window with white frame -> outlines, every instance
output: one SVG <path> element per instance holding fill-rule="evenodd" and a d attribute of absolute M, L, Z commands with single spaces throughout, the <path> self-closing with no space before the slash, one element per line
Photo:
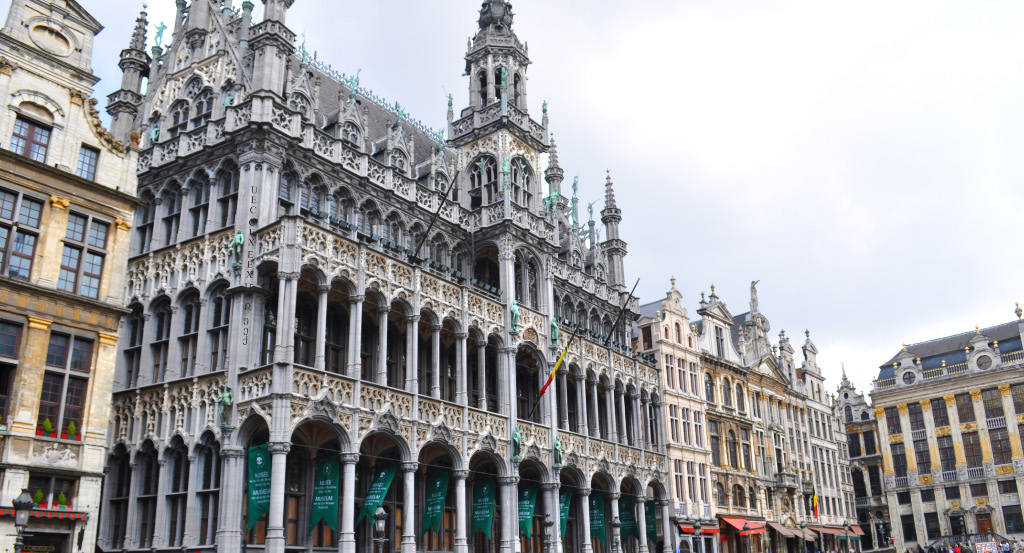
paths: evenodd
<path fill-rule="evenodd" d="M 92 298 L 98 298 L 104 263 L 107 253 L 107 244 L 110 225 L 106 222 L 98 220 L 88 215 L 70 212 L 64 240 L 58 283 L 58 289 Z"/>
<path fill-rule="evenodd" d="M 37 420 L 37 435 L 81 441 L 82 424 L 92 360 L 94 342 L 90 339 L 66 333 L 52 332 L 50 336 L 45 363 L 46 370 L 41 391 Z"/>
<path fill-rule="evenodd" d="M 30 279 L 42 214 L 43 202 L 12 190 L 0 188 L 0 261 L 3 273 L 15 278 L 26 280 Z"/>
<path fill-rule="evenodd" d="M 76 172 L 77 176 L 90 180 L 94 180 L 98 163 L 99 150 L 82 144 L 80 149 Z"/>

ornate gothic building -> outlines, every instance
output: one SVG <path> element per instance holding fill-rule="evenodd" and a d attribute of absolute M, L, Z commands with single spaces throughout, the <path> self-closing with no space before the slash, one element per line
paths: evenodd
<path fill-rule="evenodd" d="M 602 241 L 593 220 L 581 225 L 575 184 L 568 195 L 545 111 L 538 122 L 531 114 L 527 91 L 528 50 L 513 31 L 512 6 L 502 0 L 485 1 L 465 57 L 469 102 L 457 115 L 449 101 L 448 141 L 306 55 L 285 23 L 292 0 L 265 0 L 264 20 L 252 22 L 252 5 L 179 0 L 171 43 L 145 51 L 145 13 L 121 58 L 124 82 L 108 103 L 116 137 L 141 141 L 138 196 L 126 290 L 129 311 L 119 346 L 99 544 L 102 550 L 282 551 L 292 547 L 369 551 L 372 520 L 359 514 L 384 506 L 389 551 L 525 552 L 610 550 L 616 543 L 637 552 L 671 546 L 659 372 L 651 360 L 630 350 L 624 328 L 637 317 L 638 303 L 625 286 L 620 220 L 610 175 L 599 220 L 607 230 Z M 316 468 L 335 466 L 340 484 L 334 513 L 324 514 Z M 540 394 L 562 345 L 577 336 L 551 388 Z"/>

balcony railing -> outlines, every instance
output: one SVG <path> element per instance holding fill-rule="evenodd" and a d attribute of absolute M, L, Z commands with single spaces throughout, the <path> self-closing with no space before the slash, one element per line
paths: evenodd
<path fill-rule="evenodd" d="M 984 467 L 967 467 L 967 477 L 971 479 L 984 478 Z"/>
<path fill-rule="evenodd" d="M 988 429 L 997 429 L 1006 427 L 1006 420 L 1004 416 L 1000 416 L 998 417 L 992 417 L 986 419 L 986 425 Z"/>
<path fill-rule="evenodd" d="M 942 471 L 942 482 L 956 482 L 958 479 L 958 475 L 956 469 L 951 471 Z"/>
<path fill-rule="evenodd" d="M 908 487 L 908 476 L 896 476 L 895 479 L 895 487 Z"/>
<path fill-rule="evenodd" d="M 1001 356 L 1001 360 L 1003 364 L 1011 363 L 1020 361 L 1024 359 L 1024 350 L 1003 354 Z"/>
<path fill-rule="evenodd" d="M 870 498 L 866 497 L 858 497 L 860 498 L 856 498 L 856 505 L 859 507 L 864 507 L 870 505 Z"/>
<path fill-rule="evenodd" d="M 927 439 L 927 434 L 926 430 L 923 429 L 919 430 L 912 430 L 912 439 L 916 441 L 919 440 L 923 440 Z"/>

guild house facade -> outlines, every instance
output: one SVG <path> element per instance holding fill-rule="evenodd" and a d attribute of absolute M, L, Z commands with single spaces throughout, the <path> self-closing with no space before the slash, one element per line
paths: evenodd
<path fill-rule="evenodd" d="M 115 377 L 99 546 L 102 551 L 169 549 L 230 552 L 322 548 L 348 553 L 371 550 L 373 512 L 383 507 L 387 551 L 499 552 L 669 550 L 670 519 L 660 374 L 651 357 L 631 351 L 625 330 L 639 309 L 626 284 L 619 211 L 611 175 L 603 185 L 599 221 L 581 219 L 576 181 L 568 191 L 544 110 L 528 102 L 528 50 L 513 31 L 512 5 L 500 0 L 483 2 L 464 60 L 451 60 L 469 79 L 461 111 L 448 100 L 448 140 L 334 71 L 299 46 L 285 20 L 294 0 L 266 0 L 262 21 L 253 21 L 253 5 L 179 0 L 171 40 L 145 51 L 145 27 L 138 28 L 123 55 L 124 86 L 111 96 L 112 131 L 117 137 L 140 136 L 139 188 L 126 286 L 127 313 Z M 540 395 L 562 347 L 577 336 L 552 384 Z M 334 62 L 355 67 L 359 60 L 339 58 Z"/>
<path fill-rule="evenodd" d="M 126 136 L 117 140 L 101 126 L 91 93 L 98 79 L 91 72 L 93 38 L 103 27 L 75 1 L 12 1 L 0 38 L 0 91 L 6 116 L 0 119 L 0 418 L 0 550 L 13 551 L 15 536 L 12 502 L 26 489 L 33 502 L 24 543 L 25 551 L 77 552 L 94 550 L 108 437 L 108 410 L 114 375 L 125 282 L 125 269 L 131 237 L 130 222 L 138 203 L 135 198 L 137 153 Z"/>

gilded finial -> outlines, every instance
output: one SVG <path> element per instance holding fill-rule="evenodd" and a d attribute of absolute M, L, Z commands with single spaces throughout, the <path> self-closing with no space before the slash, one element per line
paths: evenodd
<path fill-rule="evenodd" d="M 907 351 L 907 345 L 904 341 L 902 344 L 902 347 L 903 351 Z"/>
<path fill-rule="evenodd" d="M 967 346 L 965 348 L 965 354 L 969 354 L 970 352 L 970 348 L 971 347 Z"/>
<path fill-rule="evenodd" d="M 945 367 L 946 365 L 946 361 L 944 358 L 942 361 L 942 367 Z"/>
<path fill-rule="evenodd" d="M 915 360 L 916 365 L 921 363 L 921 358 L 919 357 L 918 356 Z"/>
<path fill-rule="evenodd" d="M 893 367 L 894 369 L 898 368 L 898 362 L 894 362 L 893 365 Z"/>
<path fill-rule="evenodd" d="M 976 324 L 976 334 L 980 334 L 980 326 Z"/>
<path fill-rule="evenodd" d="M 1018 317 L 1019 321 L 1024 315 L 1024 309 L 1021 308 L 1019 302 L 1016 302 L 1016 306 L 1015 313 Z"/>

